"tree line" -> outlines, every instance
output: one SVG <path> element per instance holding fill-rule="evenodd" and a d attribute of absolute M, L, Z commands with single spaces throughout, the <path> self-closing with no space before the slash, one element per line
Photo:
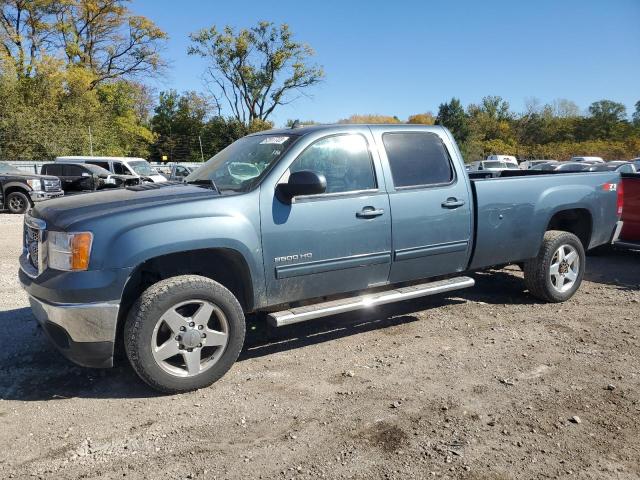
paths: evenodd
<path fill-rule="evenodd" d="M 191 33 L 188 53 L 204 60 L 206 82 L 202 92 L 153 91 L 147 80 L 165 73 L 168 67 L 161 54 L 168 41 L 167 34 L 147 18 L 132 13 L 129 0 L 0 0 L 0 159 L 48 160 L 58 155 L 84 154 L 138 156 L 153 160 L 192 161 L 205 160 L 241 136 L 273 127 L 273 112 L 294 101 L 324 79 L 324 70 L 313 62 L 314 53 L 310 46 L 295 39 L 289 27 L 261 21 L 250 29 L 212 26 Z M 546 106 L 536 99 L 528 99 L 524 113 L 515 113 L 502 97 L 487 96 L 478 104 L 463 105 L 456 97 L 440 105 L 437 112 L 415 113 L 404 120 L 392 115 L 355 114 L 339 121 L 349 123 L 404 123 L 445 125 L 453 132 L 468 162 L 493 153 L 513 154 L 523 158 L 567 158 L 574 154 L 597 155 L 607 158 L 627 158 L 640 155 L 640 100 L 629 120 L 625 106 L 610 100 L 595 101 L 584 113 L 572 101 L 561 99 Z M 302 120 L 300 124 L 314 124 L 313 120 Z"/>

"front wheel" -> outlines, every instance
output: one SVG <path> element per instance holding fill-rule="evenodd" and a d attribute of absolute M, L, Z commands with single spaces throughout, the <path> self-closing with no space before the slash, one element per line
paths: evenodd
<path fill-rule="evenodd" d="M 561 231 L 546 231 L 538 256 L 527 261 L 524 266 L 524 277 L 527 288 L 532 295 L 547 302 L 562 302 L 571 298 L 578 289 L 583 279 L 585 264 L 585 255 L 584 248 L 580 240 L 572 233 Z"/>
<path fill-rule="evenodd" d="M 7 197 L 7 207 L 10 212 L 16 214 L 22 214 L 26 212 L 30 205 L 30 201 L 26 193 L 20 191 L 16 191 L 11 193 Z"/>
<path fill-rule="evenodd" d="M 148 288 L 130 310 L 124 327 L 125 349 L 130 362 L 137 374 L 153 388 L 168 393 L 175 393 L 193 390 L 209 386 L 223 376 L 235 362 L 243 346 L 245 334 L 245 319 L 241 306 L 233 294 L 223 286 L 209 278 L 193 275 L 184 275 L 163 280 Z"/>

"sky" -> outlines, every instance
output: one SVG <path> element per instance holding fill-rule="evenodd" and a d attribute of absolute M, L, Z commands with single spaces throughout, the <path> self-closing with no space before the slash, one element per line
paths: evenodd
<path fill-rule="evenodd" d="M 485 95 L 500 95 L 509 102 L 513 111 L 522 112 L 527 98 L 535 97 L 547 104 L 558 98 L 569 98 L 585 111 L 591 102 L 606 98 L 625 104 L 630 115 L 640 97 L 640 0 L 513 0 L 381 1 L 375 0 L 271 1 L 132 0 L 131 11 L 150 18 L 170 36 L 164 55 L 171 65 L 165 75 L 151 82 L 158 91 L 167 89 L 204 91 L 205 60 L 187 54 L 190 33 L 209 26 L 251 27 L 262 20 L 289 24 L 297 40 L 308 44 L 317 52 L 313 60 L 324 68 L 326 80 L 308 91 L 309 96 L 276 110 L 272 119 L 278 127 L 284 125 L 288 119 L 312 120 L 327 123 L 358 114 L 396 115 L 403 120 L 412 114 L 430 111 L 436 113 L 440 103 L 457 96 L 464 105 L 479 102 Z"/>

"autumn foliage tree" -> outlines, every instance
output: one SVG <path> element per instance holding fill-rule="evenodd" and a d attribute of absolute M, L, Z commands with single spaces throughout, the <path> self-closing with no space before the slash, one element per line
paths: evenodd
<path fill-rule="evenodd" d="M 160 53 L 167 35 L 148 18 L 132 14 L 127 5 L 129 0 L 0 0 L 0 55 L 13 64 L 13 70 L 19 78 L 31 77 L 35 75 L 40 64 L 53 59 L 61 61 L 67 66 L 86 68 L 95 77 L 88 86 L 92 88 L 102 81 L 124 78 L 129 79 L 158 74 L 164 66 Z"/>
<path fill-rule="evenodd" d="M 236 30 L 229 26 L 224 27 L 220 32 L 215 25 L 191 34 L 192 46 L 188 49 L 188 54 L 200 56 L 208 61 L 207 74 L 211 93 L 222 110 L 225 105 L 237 120 L 249 125 L 256 120 L 267 121 L 278 106 L 291 103 L 306 93 L 307 89 L 319 83 L 325 75 L 322 68 L 310 62 L 314 52 L 308 45 L 296 41 L 287 24 L 277 26 L 270 22 L 263 21 L 253 27 Z"/>

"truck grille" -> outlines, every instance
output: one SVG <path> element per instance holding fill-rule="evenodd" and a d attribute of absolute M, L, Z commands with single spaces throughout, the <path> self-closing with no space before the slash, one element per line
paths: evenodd
<path fill-rule="evenodd" d="M 44 182 L 44 190 L 48 192 L 57 191 L 61 190 L 61 184 L 60 179 L 44 179 L 43 184 Z"/>
<path fill-rule="evenodd" d="M 27 249 L 29 262 L 34 268 L 38 269 L 38 260 L 40 237 L 40 232 L 37 230 L 30 227 L 26 226 L 25 245 Z"/>
<path fill-rule="evenodd" d="M 27 214 L 24 223 L 24 251 L 29 267 L 33 269 L 29 274 L 36 275 L 42 272 L 44 268 L 45 254 L 43 245 L 46 227 L 46 223 L 42 220 L 34 218 Z"/>

